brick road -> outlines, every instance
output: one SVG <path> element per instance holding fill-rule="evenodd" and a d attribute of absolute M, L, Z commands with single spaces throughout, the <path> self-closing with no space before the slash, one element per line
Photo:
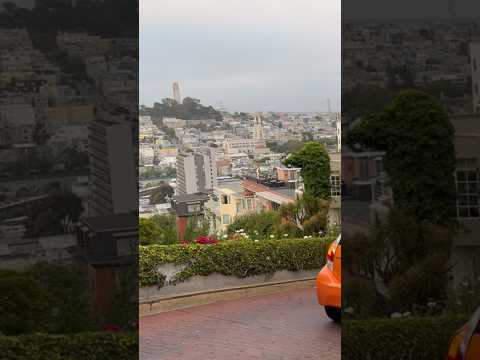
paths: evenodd
<path fill-rule="evenodd" d="M 330 321 L 324 314 L 324 310 L 316 302 L 314 288 L 309 288 L 268 295 L 214 303 L 187 309 L 168 312 L 142 318 L 140 322 L 140 360 L 210 360 L 251 359 L 274 360 L 327 359 L 331 360 L 340 359 L 341 330 L 340 326 Z"/>

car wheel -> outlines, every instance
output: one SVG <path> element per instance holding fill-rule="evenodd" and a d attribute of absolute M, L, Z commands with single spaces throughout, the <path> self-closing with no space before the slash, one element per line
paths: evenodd
<path fill-rule="evenodd" d="M 340 323 L 341 321 L 341 309 L 336 307 L 329 306 L 325 306 L 325 311 L 328 317 L 335 322 Z"/>

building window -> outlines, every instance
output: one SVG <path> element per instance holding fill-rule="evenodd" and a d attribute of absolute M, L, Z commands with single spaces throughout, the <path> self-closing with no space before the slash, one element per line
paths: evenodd
<path fill-rule="evenodd" d="M 230 224 L 230 217 L 227 213 L 227 215 L 223 215 L 223 224 L 227 225 Z"/>
<path fill-rule="evenodd" d="M 117 239 L 117 256 L 127 256 L 132 254 L 132 243 L 131 239 L 125 238 L 120 238 L 122 239 Z"/>
<path fill-rule="evenodd" d="M 331 175 L 330 178 L 330 185 L 331 195 L 332 197 L 341 195 L 341 183 L 340 176 L 338 175 Z"/>
<path fill-rule="evenodd" d="M 462 218 L 475 218 L 480 217 L 479 204 L 479 177 L 476 159 L 462 159 L 457 162 L 457 167 L 455 175 L 457 194 L 457 217 Z"/>
<path fill-rule="evenodd" d="M 359 176 L 360 180 L 368 180 L 369 176 L 369 159 L 360 159 L 359 162 L 360 163 Z"/>
<path fill-rule="evenodd" d="M 241 201 L 237 201 L 236 204 L 236 212 L 239 213 L 242 211 L 242 205 Z"/>
<path fill-rule="evenodd" d="M 383 160 L 379 159 L 376 159 L 375 162 L 376 170 L 376 174 L 377 176 L 381 174 L 384 170 L 383 164 Z"/>
<path fill-rule="evenodd" d="M 189 204 L 188 207 L 188 211 L 189 213 L 198 212 L 201 210 L 200 204 Z"/>
<path fill-rule="evenodd" d="M 221 203 L 224 204 L 229 204 L 229 197 L 226 195 L 222 195 L 221 198 Z"/>

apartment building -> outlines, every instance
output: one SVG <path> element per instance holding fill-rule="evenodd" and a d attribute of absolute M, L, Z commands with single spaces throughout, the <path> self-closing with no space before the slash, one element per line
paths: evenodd
<path fill-rule="evenodd" d="M 135 190 L 131 190 L 137 188 L 136 168 L 132 155 L 133 151 L 132 136 L 130 125 L 101 119 L 96 119 L 89 124 L 89 137 L 90 177 L 92 186 L 91 211 L 89 215 L 94 216 L 122 213 L 129 213 L 138 210 L 138 197 Z"/>
<path fill-rule="evenodd" d="M 178 195 L 182 195 L 208 192 L 212 192 L 217 185 L 217 169 L 215 149 L 213 148 L 204 147 L 193 150 L 183 150 L 178 152 L 177 159 L 177 191 Z"/>

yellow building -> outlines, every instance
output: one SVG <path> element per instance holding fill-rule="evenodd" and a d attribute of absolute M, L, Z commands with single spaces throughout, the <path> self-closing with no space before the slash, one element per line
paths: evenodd
<path fill-rule="evenodd" d="M 161 157 L 166 157 L 177 156 L 178 152 L 177 148 L 171 147 L 167 148 L 162 148 L 158 150 L 158 155 Z"/>
<path fill-rule="evenodd" d="M 234 190 L 229 188 L 224 187 L 215 189 L 215 192 L 218 198 L 218 202 L 219 206 L 218 210 L 219 222 L 218 230 L 222 231 L 226 231 L 228 227 L 234 220 L 238 216 L 244 215 L 244 214 L 255 211 L 255 205 L 253 196 L 247 196 L 243 194 L 243 192 Z"/>

